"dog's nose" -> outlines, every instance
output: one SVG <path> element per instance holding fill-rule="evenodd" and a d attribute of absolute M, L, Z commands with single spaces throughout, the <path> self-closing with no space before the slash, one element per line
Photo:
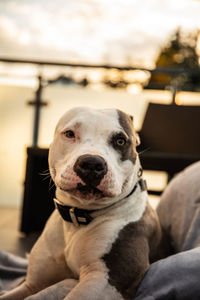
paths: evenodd
<path fill-rule="evenodd" d="M 106 161 L 101 157 L 102 156 L 85 154 L 85 155 L 80 156 L 77 160 L 74 166 L 74 170 L 77 174 L 87 185 L 95 187 L 95 186 L 99 185 L 104 176 L 107 172 L 107 166 Z"/>

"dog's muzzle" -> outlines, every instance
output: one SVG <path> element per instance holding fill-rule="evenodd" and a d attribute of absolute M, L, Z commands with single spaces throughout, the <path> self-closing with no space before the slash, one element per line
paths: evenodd
<path fill-rule="evenodd" d="M 85 154 L 85 155 L 80 156 L 77 160 L 74 165 L 74 169 L 75 173 L 79 176 L 86 185 L 90 187 L 94 187 L 98 186 L 103 178 L 106 174 L 108 170 L 106 161 L 100 156 L 96 155 Z"/>

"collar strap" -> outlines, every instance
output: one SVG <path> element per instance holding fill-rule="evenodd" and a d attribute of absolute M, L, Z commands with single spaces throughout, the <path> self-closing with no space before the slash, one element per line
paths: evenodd
<path fill-rule="evenodd" d="M 81 224 L 85 225 L 89 224 L 93 219 L 91 215 L 90 214 L 96 210 L 86 210 L 75 207 L 64 205 L 58 200 L 55 197 L 54 199 L 55 207 L 57 208 L 60 214 L 65 221 L 73 223 L 76 226 L 83 225 Z"/>
<path fill-rule="evenodd" d="M 88 225 L 93 219 L 93 218 L 90 214 L 96 211 L 100 211 L 98 209 L 96 210 L 88 210 L 82 209 L 75 207 L 64 205 L 60 201 L 55 198 L 54 199 L 55 207 L 57 208 L 60 214 L 65 221 L 73 223 L 74 225 L 78 227 L 80 225 Z M 140 178 L 132 190 L 125 198 L 127 198 L 133 194 L 139 185 L 140 186 L 141 192 L 148 190 L 147 189 L 146 181 L 141 178 Z"/>
<path fill-rule="evenodd" d="M 147 191 L 147 185 L 146 180 L 145 180 L 142 178 L 141 177 L 135 185 L 131 192 L 125 197 L 127 198 L 132 195 L 135 191 L 137 188 L 139 184 L 141 191 L 141 192 L 146 191 Z"/>

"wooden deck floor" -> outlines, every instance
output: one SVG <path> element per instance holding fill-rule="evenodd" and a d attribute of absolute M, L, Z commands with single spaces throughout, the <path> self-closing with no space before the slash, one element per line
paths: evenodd
<path fill-rule="evenodd" d="M 19 231 L 20 225 L 20 209 L 15 208 L 1 207 L 0 208 L 0 249 L 6 251 L 25 257 L 32 247 L 38 236 L 38 234 L 34 233 L 27 236 L 26 236 Z"/>

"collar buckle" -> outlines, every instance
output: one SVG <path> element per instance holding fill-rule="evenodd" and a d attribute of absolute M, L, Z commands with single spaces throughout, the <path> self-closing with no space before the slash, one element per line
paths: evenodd
<path fill-rule="evenodd" d="M 140 186 L 142 192 L 145 191 L 147 191 L 147 184 L 146 179 L 145 181 L 142 177 L 138 182 Z"/>
<path fill-rule="evenodd" d="M 77 227 L 79 227 L 79 222 L 78 224 L 77 218 L 75 212 L 75 208 L 73 207 L 69 209 L 69 214 L 71 218 L 73 224 Z"/>
<path fill-rule="evenodd" d="M 86 225 L 90 223 L 93 219 L 91 215 L 90 214 L 95 211 L 93 210 L 86 210 L 70 206 L 66 205 L 65 205 L 60 201 L 58 199 L 54 198 L 55 207 L 57 208 L 60 214 L 65 221 L 70 222 L 74 224 L 74 226 L 78 227 L 80 225 Z"/>

